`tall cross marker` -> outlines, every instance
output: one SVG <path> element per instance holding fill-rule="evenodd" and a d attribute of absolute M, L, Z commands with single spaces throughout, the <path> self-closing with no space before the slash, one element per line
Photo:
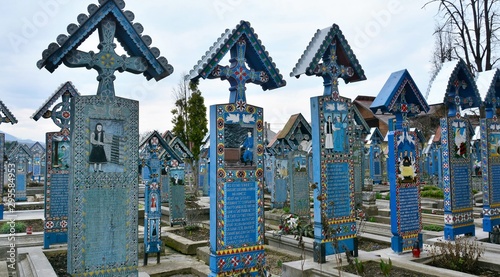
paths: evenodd
<path fill-rule="evenodd" d="M 337 49 L 336 41 L 332 41 L 331 45 L 330 45 L 328 50 L 323 57 L 323 62 L 317 65 L 314 70 L 314 75 L 323 77 L 324 83 L 324 96 L 328 96 L 331 95 L 338 98 L 339 94 L 338 85 L 338 81 L 339 77 L 344 78 L 352 77 L 354 75 L 354 71 L 352 67 L 339 64 L 338 62 Z"/>
<path fill-rule="evenodd" d="M 114 81 L 116 78 L 114 74 L 117 70 L 120 72 L 126 71 L 137 74 L 141 73 L 147 70 L 148 66 L 147 61 L 142 57 L 127 57 L 124 55 L 120 56 L 115 52 L 116 44 L 113 42 L 116 34 L 116 22 L 110 19 L 104 19 L 98 29 L 100 41 L 98 47 L 100 50 L 99 54 L 92 51 L 87 53 L 76 49 L 71 51 L 65 59 L 65 64 L 69 67 L 84 67 L 97 70 L 98 74 L 97 80 L 99 81 L 97 95 L 106 96 L 115 96 Z"/>
<path fill-rule="evenodd" d="M 241 37 L 236 44 L 237 45 L 230 50 L 231 57 L 229 66 L 225 66 L 217 65 L 212 72 L 209 78 L 218 78 L 229 81 L 231 85 L 230 89 L 230 103 L 235 103 L 240 110 L 244 109 L 246 105 L 246 97 L 245 93 L 246 89 L 245 83 L 261 84 L 266 83 L 269 79 L 268 75 L 265 72 L 247 68 L 245 55 L 247 43 L 244 37 Z"/>

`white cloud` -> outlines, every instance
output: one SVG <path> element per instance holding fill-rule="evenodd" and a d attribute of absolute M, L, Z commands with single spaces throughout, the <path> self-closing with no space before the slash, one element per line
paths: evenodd
<path fill-rule="evenodd" d="M 340 91 L 342 95 L 353 99 L 359 94 L 376 96 L 391 73 L 407 67 L 422 92 L 426 90 L 428 79 L 428 62 L 433 45 L 432 35 L 436 7 L 430 6 L 422 10 L 423 1 L 381 0 L 359 0 L 346 2 L 326 0 L 294 1 L 279 0 L 271 1 L 214 0 L 168 1 L 153 0 L 145 1 L 135 1 L 127 0 L 125 10 L 134 11 L 135 21 L 144 25 L 144 33 L 152 37 L 153 43 L 174 67 L 175 73 L 159 82 L 153 81 L 146 82 L 144 76 L 118 72 L 115 87 L 117 96 L 140 100 L 140 131 L 171 129 L 172 90 L 180 80 L 182 72 L 187 74 L 225 29 L 233 28 L 242 20 L 249 21 L 287 82 L 287 86 L 273 91 L 262 91 L 259 86 L 248 84 L 247 99 L 250 104 L 264 108 L 265 120 L 275 124 L 285 123 L 292 114 L 301 113 L 310 121 L 309 98 L 323 93 L 322 78 L 303 76 L 299 79 L 288 77 L 316 30 L 328 27 L 335 23 L 340 27 L 365 71 L 368 80 L 346 85 L 340 81 Z M 96 80 L 97 73 L 93 70 L 67 68 L 62 64 L 52 75 L 45 69 L 39 70 L 36 65 L 47 45 L 55 40 L 58 35 L 66 32 L 67 25 L 75 22 L 79 13 L 87 13 L 87 5 L 98 1 L 40 0 L 2 3 L 4 13 L 0 20 L 0 37 L 9 43 L 0 44 L 0 58 L 3 64 L 0 70 L 0 98 L 18 119 L 19 123 L 12 126 L 0 125 L 0 130 L 19 137 L 43 141 L 46 132 L 59 130 L 50 120 L 40 123 L 29 118 L 63 82 L 72 81 L 82 95 L 95 94 L 98 84 Z M 229 101 L 228 82 L 218 80 L 200 80 L 200 87 L 207 106 L 220 103 L 225 103 Z"/>

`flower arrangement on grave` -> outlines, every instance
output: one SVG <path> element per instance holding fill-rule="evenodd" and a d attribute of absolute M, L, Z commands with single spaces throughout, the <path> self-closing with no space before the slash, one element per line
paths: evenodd
<path fill-rule="evenodd" d="M 281 220 L 281 224 L 277 227 L 279 227 L 279 231 L 277 233 L 278 236 L 285 235 L 294 235 L 296 238 L 304 236 L 307 237 L 313 237 L 313 233 L 314 231 L 312 225 L 306 220 L 301 219 L 298 215 L 294 214 L 284 214 Z"/>

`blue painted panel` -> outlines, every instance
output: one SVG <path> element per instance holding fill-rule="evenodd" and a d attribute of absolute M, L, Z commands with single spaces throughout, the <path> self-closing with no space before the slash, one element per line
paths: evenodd
<path fill-rule="evenodd" d="M 225 184 L 225 208 L 226 210 L 224 220 L 226 223 L 224 227 L 225 239 L 226 243 L 235 247 L 242 247 L 245 245 L 251 245 L 257 243 L 258 231 L 256 210 L 258 209 L 257 203 L 256 182 L 233 182 Z"/>
<path fill-rule="evenodd" d="M 310 217 L 310 196 L 309 192 L 308 171 L 308 161 L 307 156 L 305 152 L 292 152 L 290 155 L 290 165 L 291 165 L 289 170 L 290 174 L 290 212 L 297 215 L 305 217 Z"/>
<path fill-rule="evenodd" d="M 15 200 L 18 201 L 25 201 L 27 200 L 26 189 L 27 180 L 26 179 L 26 174 L 24 173 L 20 173 L 16 174 L 16 191 Z"/>
<path fill-rule="evenodd" d="M 441 130 L 442 162 L 442 169 L 444 192 L 444 217 L 445 225 L 444 236 L 446 240 L 454 240 L 457 235 L 464 234 L 475 234 L 475 230 L 473 213 L 472 184 L 471 176 L 472 176 L 471 160 L 468 141 L 469 135 L 468 121 L 460 118 L 443 118 L 440 120 Z"/>

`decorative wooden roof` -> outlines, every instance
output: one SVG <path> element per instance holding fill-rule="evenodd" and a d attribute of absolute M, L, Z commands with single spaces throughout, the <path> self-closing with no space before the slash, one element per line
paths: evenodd
<path fill-rule="evenodd" d="M 384 113 L 390 113 L 394 114 L 399 112 L 404 113 L 408 116 L 413 116 L 418 115 L 421 111 L 428 112 L 429 110 L 429 106 L 407 70 L 403 70 L 392 73 L 370 107 L 373 113 L 376 113 L 379 109 Z"/>
<path fill-rule="evenodd" d="M 251 26 L 249 22 L 243 20 L 233 29 L 227 29 L 217 40 L 202 57 L 185 78 L 192 80 L 218 77 L 220 76 L 213 76 L 219 73 L 217 69 L 221 69 L 219 63 L 227 53 L 231 51 L 232 65 L 236 66 L 236 61 L 239 57 L 237 55 L 238 42 L 245 41 L 247 46 L 245 53 L 240 53 L 250 68 L 255 72 L 262 72 L 266 75 L 268 80 L 259 83 L 263 90 L 269 90 L 285 86 L 286 82 L 268 53 Z"/>
<path fill-rule="evenodd" d="M 461 109 L 466 109 L 480 107 L 481 103 L 481 98 L 475 82 L 474 77 L 463 60 L 459 59 L 443 63 L 441 68 L 435 77 L 431 81 L 430 85 L 427 92 L 427 103 L 431 105 L 440 103 L 444 103 L 449 108 L 449 115 L 454 116 L 460 106 Z"/>
<path fill-rule="evenodd" d="M 382 143 L 380 142 L 384 141 L 384 137 L 380 131 L 377 127 L 373 127 L 371 128 L 370 129 L 370 133 L 366 136 L 365 140 L 366 144 L 378 143 Z"/>
<path fill-rule="evenodd" d="M 479 71 L 476 81 L 477 88 L 481 98 L 483 99 L 485 107 L 495 109 L 500 107 L 500 69 L 496 68 L 488 71 L 480 72 Z"/>
<path fill-rule="evenodd" d="M 322 76 L 323 71 L 332 71 L 332 66 L 335 66 L 335 74 L 344 79 L 345 83 L 367 80 L 363 70 L 346 39 L 337 25 L 333 24 L 332 26 L 321 30 L 317 30 L 306 49 L 289 75 L 299 78 L 301 74 L 312 75 Z M 320 64 L 321 60 L 324 63 Z"/>
<path fill-rule="evenodd" d="M 16 118 L 4 104 L 0 99 L 0 124 L 4 122 L 8 123 L 15 124 L 18 122 Z M 2 115 L 3 113 L 3 117 Z"/>
<path fill-rule="evenodd" d="M 174 137 L 173 139 L 168 142 L 169 145 L 174 152 L 176 152 L 179 157 L 182 157 L 182 161 L 183 160 L 187 158 L 191 159 L 193 158 L 193 154 L 192 153 L 189 149 L 178 137 Z"/>
<path fill-rule="evenodd" d="M 30 149 L 27 145 L 16 142 L 14 142 L 11 146 L 6 152 L 9 159 L 9 160 L 13 160 L 16 161 L 18 157 L 22 156 L 27 158 L 31 158 L 32 157 L 32 153 Z"/>
<path fill-rule="evenodd" d="M 80 95 L 72 83 L 69 81 L 60 86 L 47 100 L 32 116 L 31 118 L 37 121 L 42 117 L 47 118 L 51 118 L 56 125 L 62 128 L 69 129 L 71 116 L 70 98 L 75 97 Z M 50 109 L 55 102 L 59 100 L 60 98 L 61 102 L 55 105 L 51 111 Z"/>
<path fill-rule="evenodd" d="M 361 133 L 363 134 L 367 134 L 370 132 L 370 128 L 366 121 L 359 110 L 356 105 L 352 105 L 353 110 L 354 114 L 354 120 L 357 126 L 359 126 L 361 129 Z"/>
<path fill-rule="evenodd" d="M 312 140 L 312 130 L 310 125 L 305 119 L 301 113 L 291 116 L 283 128 L 276 137 L 279 140 L 283 140 L 287 141 L 288 145 L 296 147 L 300 144 L 303 139 L 310 141 Z"/>
<path fill-rule="evenodd" d="M 169 155 L 167 156 L 171 158 L 171 159 L 175 159 L 179 162 L 183 162 L 183 157 L 177 152 L 172 149 L 172 148 L 159 133 L 159 132 L 155 130 L 156 131 L 152 131 L 149 135 L 145 136 L 141 143 L 139 147 L 141 149 L 152 142 L 153 138 L 157 141 L 158 145 L 163 149 L 161 156 Z"/>
<path fill-rule="evenodd" d="M 150 36 L 142 35 L 143 27 L 140 23 L 133 23 L 135 16 L 131 11 L 124 11 L 125 4 L 123 0 L 99 0 L 100 7 L 94 4 L 90 4 L 87 9 L 90 15 L 80 14 L 77 18 L 78 24 L 73 23 L 68 25 L 67 30 L 70 35 L 62 34 L 57 37 L 56 42 L 50 43 L 47 49 L 42 52 L 42 59 L 38 61 L 37 65 L 40 69 L 44 67 L 52 73 L 63 61 L 69 67 L 75 67 L 75 60 L 78 58 L 84 58 L 88 69 L 97 66 L 100 61 L 104 64 L 103 57 L 97 56 L 100 54 L 91 52 L 85 53 L 76 50 L 96 29 L 101 28 L 101 23 L 104 22 L 108 25 L 105 27 L 107 32 L 100 33 L 101 39 L 106 39 L 106 36 L 114 36 L 131 58 L 116 55 L 116 53 L 112 53 L 110 63 L 116 63 L 117 67 L 116 70 L 123 71 L 128 71 L 136 73 L 143 73 L 148 80 L 152 78 L 159 80 L 169 75 L 173 72 L 173 67 L 170 65 L 165 57 L 160 57 L 160 51 L 155 47 L 150 47 L 152 40 Z M 117 22 L 116 26 L 109 26 L 109 22 Z M 83 61 L 78 61 L 80 67 Z"/>

